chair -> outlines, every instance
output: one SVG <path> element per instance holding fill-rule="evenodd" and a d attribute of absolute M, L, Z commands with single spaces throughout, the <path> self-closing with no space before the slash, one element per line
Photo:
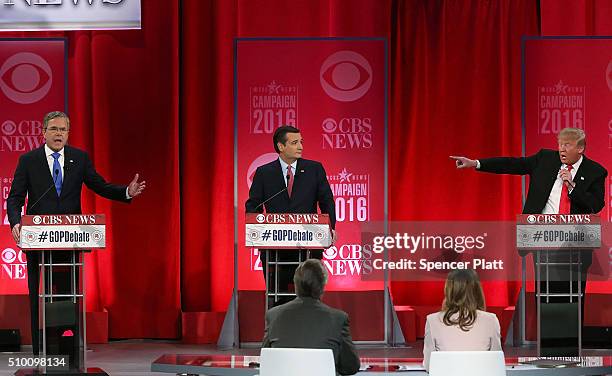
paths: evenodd
<path fill-rule="evenodd" d="M 505 376 L 506 372 L 504 355 L 502 351 L 432 351 L 430 361 L 430 368 L 429 372 L 430 376 Z"/>
<path fill-rule="evenodd" d="M 336 376 L 335 365 L 332 349 L 326 349 L 283 348 L 262 348 L 260 356 L 260 376 Z"/>

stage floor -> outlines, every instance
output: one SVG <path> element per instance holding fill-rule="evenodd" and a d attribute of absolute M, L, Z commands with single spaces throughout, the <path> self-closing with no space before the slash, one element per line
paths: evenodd
<path fill-rule="evenodd" d="M 160 356 L 164 354 L 184 354 L 259 355 L 259 349 L 255 348 L 223 351 L 219 350 L 213 345 L 187 345 L 172 341 L 148 340 L 127 340 L 123 341 L 114 341 L 108 344 L 98 345 L 90 345 L 90 349 L 87 353 L 87 366 L 101 368 L 110 375 L 138 376 L 145 375 L 170 375 L 167 373 L 150 372 L 151 363 Z M 382 358 L 386 357 L 399 358 L 422 358 L 422 341 L 418 341 L 409 348 L 405 347 L 394 348 L 375 346 L 357 346 L 360 357 Z M 0 353 L 0 375 L 12 375 L 16 370 L 8 367 L 8 357 L 26 356 L 31 354 L 31 346 L 22 346 L 23 351 L 19 353 Z M 505 357 L 534 356 L 535 348 L 504 347 Z M 596 350 L 588 349 L 583 351 L 585 356 L 612 356 L 612 350 Z"/>

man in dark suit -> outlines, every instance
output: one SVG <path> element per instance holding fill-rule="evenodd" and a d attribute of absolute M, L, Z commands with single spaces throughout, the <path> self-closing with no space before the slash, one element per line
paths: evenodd
<path fill-rule="evenodd" d="M 265 332 L 262 347 L 283 348 L 308 348 L 329 349 L 333 351 L 337 373 L 344 375 L 352 375 L 359 371 L 360 361 L 351 337 L 348 315 L 343 311 L 331 308 L 320 301 L 327 279 L 327 271 L 320 261 L 316 259 L 308 259 L 295 270 L 294 281 L 297 298 L 290 302 L 270 309 L 266 314 L 266 321 Z"/>
<path fill-rule="evenodd" d="M 282 126 L 277 129 L 273 136 L 273 143 L 275 151 L 279 154 L 279 159 L 257 168 L 249 193 L 249 197 L 245 205 L 247 213 L 262 213 L 265 207 L 266 213 L 317 213 L 317 205 L 323 213 L 329 214 L 332 230 L 332 235 L 335 241 L 335 202 L 322 164 L 318 162 L 301 158 L 303 149 L 303 140 L 298 128 L 287 126 Z M 279 289 L 283 292 L 289 292 L 289 285 L 296 265 L 282 265 L 279 274 Z M 298 252 L 285 251 L 279 252 L 279 260 L 285 262 L 298 262 Z M 259 256 L 264 268 L 264 279 L 267 272 L 266 267 L 266 252 L 262 251 Z M 312 251 L 311 257 L 321 259 L 322 251 Z M 303 253 L 301 259 L 306 259 Z"/>
<path fill-rule="evenodd" d="M 58 111 L 47 113 L 43 121 L 43 135 L 45 142 L 43 146 L 22 155 L 17 166 L 7 202 L 7 210 L 14 240 L 19 243 L 21 224 L 21 212 L 27 195 L 29 204 L 26 211 L 27 215 L 44 214 L 81 214 L 81 191 L 83 183 L 96 193 L 106 198 L 126 202 L 141 194 L 145 187 L 145 181 L 138 182 L 138 173 L 127 187 L 108 183 L 95 170 L 87 154 L 83 151 L 66 145 L 71 124 L 67 115 Z M 26 252 L 28 281 L 31 316 L 32 341 L 34 354 L 38 354 L 39 346 L 38 315 L 39 252 Z"/>
<path fill-rule="evenodd" d="M 456 161 L 457 169 L 474 168 L 480 171 L 502 174 L 529 175 L 530 179 L 528 193 L 523 209 L 523 214 L 595 214 L 601 211 L 605 204 L 605 180 L 607 176 L 607 170 L 598 163 L 587 158 L 584 154 L 586 146 L 586 136 L 583 130 L 575 128 L 564 128 L 558 135 L 558 151 L 543 149 L 534 155 L 520 158 L 500 157 L 474 160 L 463 157 L 450 156 Z M 567 266 L 553 266 L 548 269 L 550 282 L 541 284 L 540 291 L 556 294 L 567 294 L 569 290 L 569 270 Z M 592 252 L 581 252 L 581 292 L 585 292 L 587 271 L 592 262 Z M 570 261 L 566 253 L 550 254 L 549 261 L 562 263 Z M 570 301 L 567 296 L 542 298 L 542 302 L 561 303 Z M 572 291 L 577 292 L 578 284 L 573 282 Z M 584 318 L 584 299 L 582 299 L 582 314 Z M 545 272 L 546 267 L 542 266 L 541 273 Z"/>
<path fill-rule="evenodd" d="M 598 163 L 587 158 L 584 154 L 586 146 L 586 135 L 581 129 L 571 128 L 565 128 L 558 135 L 559 147 L 558 151 L 543 149 L 534 155 L 520 158 L 504 157 L 499 157 L 476 160 L 460 157 L 450 156 L 456 161 L 457 169 L 474 168 L 480 171 L 502 174 L 529 175 L 530 179 L 528 194 L 523 209 L 523 214 L 595 214 L 601 211 L 605 204 L 605 180 L 607 176 L 607 170 Z M 586 252 L 582 261 L 586 269 L 591 263 L 591 254 Z"/>
<path fill-rule="evenodd" d="M 583 155 L 586 145 L 585 134 L 581 129 L 566 128 L 559 133 L 559 151 L 543 149 L 534 155 L 522 158 L 500 157 L 477 160 L 451 156 L 455 160 L 459 169 L 474 167 L 479 171 L 503 174 L 526 175 L 530 176 L 529 190 L 522 214 L 560 214 L 564 210 L 563 203 L 569 199 L 569 212 L 564 214 L 595 214 L 602 210 L 604 205 L 606 169 Z"/>

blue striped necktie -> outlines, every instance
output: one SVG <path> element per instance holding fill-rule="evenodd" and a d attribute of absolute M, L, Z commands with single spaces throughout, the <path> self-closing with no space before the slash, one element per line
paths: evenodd
<path fill-rule="evenodd" d="M 53 159 L 54 157 L 53 168 L 53 176 L 54 182 L 58 196 L 62 195 L 61 194 L 62 184 L 63 179 L 62 178 L 62 170 L 61 166 L 59 162 L 59 158 L 61 154 L 55 151 L 52 155 Z"/>

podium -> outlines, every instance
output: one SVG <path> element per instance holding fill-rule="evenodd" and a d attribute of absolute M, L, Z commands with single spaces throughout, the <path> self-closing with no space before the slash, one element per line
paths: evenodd
<path fill-rule="evenodd" d="M 105 248 L 105 215 L 91 215 L 27 215 L 22 217 L 20 247 L 24 252 L 39 252 L 39 271 L 40 281 L 38 298 L 40 343 L 39 354 L 40 361 L 35 364 L 36 368 L 18 370 L 15 375 L 55 375 L 59 374 L 82 375 L 108 375 L 99 368 L 86 368 L 86 338 L 85 263 L 84 252 Z"/>
<path fill-rule="evenodd" d="M 516 228 L 516 241 L 518 251 L 533 251 L 535 270 L 535 289 L 537 316 L 537 348 L 538 356 L 582 356 L 582 311 L 584 295 L 583 286 L 586 280 L 586 269 L 590 264 L 593 249 L 601 247 L 601 229 L 600 218 L 595 215 L 557 215 L 533 214 L 531 215 L 519 215 Z M 523 278 L 523 289 L 526 282 Z"/>
<path fill-rule="evenodd" d="M 245 238 L 246 246 L 259 248 L 261 252 L 265 252 L 265 262 L 263 266 L 265 275 L 266 294 L 265 311 L 269 309 L 271 304 L 279 303 L 284 298 L 295 296 L 294 292 L 280 291 L 279 277 L 285 267 L 285 272 L 293 270 L 302 262 L 310 257 L 310 251 L 314 249 L 324 249 L 331 246 L 332 239 L 329 215 L 325 214 L 295 213 L 276 213 L 258 214 L 248 213 L 246 217 L 245 228 L 246 234 Z M 281 257 L 284 252 L 297 252 L 297 259 L 290 261 L 286 261 Z"/>

